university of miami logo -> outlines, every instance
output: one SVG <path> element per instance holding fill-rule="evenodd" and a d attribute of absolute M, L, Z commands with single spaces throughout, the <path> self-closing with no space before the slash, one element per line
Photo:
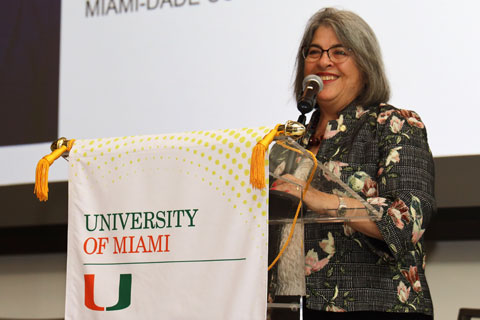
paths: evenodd
<path fill-rule="evenodd" d="M 119 293 L 118 297 L 118 301 L 115 305 L 108 307 L 103 307 L 97 306 L 94 300 L 94 284 L 95 274 L 84 274 L 85 288 L 85 306 L 91 310 L 100 311 L 110 311 L 121 310 L 126 308 L 130 306 L 131 302 L 131 294 L 132 274 L 120 274 Z"/>

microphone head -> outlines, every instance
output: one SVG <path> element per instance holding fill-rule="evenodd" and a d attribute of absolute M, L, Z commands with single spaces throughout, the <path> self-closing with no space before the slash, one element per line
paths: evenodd
<path fill-rule="evenodd" d="M 323 90 L 323 82 L 320 77 L 314 74 L 312 74 L 305 77 L 302 83 L 303 90 L 305 90 L 308 83 L 311 82 L 312 82 L 311 84 L 315 83 L 318 84 L 318 88 L 319 88 L 317 93 Z"/>
<path fill-rule="evenodd" d="M 316 96 L 323 88 L 323 82 L 319 76 L 312 74 L 305 77 L 302 83 L 304 92 L 302 97 L 297 103 L 297 108 L 303 115 L 312 111 L 315 104 Z"/>

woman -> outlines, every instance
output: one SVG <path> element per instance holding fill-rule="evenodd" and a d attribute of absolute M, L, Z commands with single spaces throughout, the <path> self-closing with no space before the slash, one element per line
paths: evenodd
<path fill-rule="evenodd" d="M 428 145 L 425 128 L 417 113 L 388 106 L 389 89 L 378 44 L 374 33 L 364 20 L 352 12 L 326 8 L 316 13 L 309 21 L 298 52 L 295 91 L 298 100 L 302 91 L 302 82 L 305 76 L 315 74 L 321 77 L 325 87 L 317 96 L 317 109 L 313 115 L 307 130 L 307 148 L 315 154 L 318 161 L 324 164 L 382 214 L 380 221 L 360 220 L 343 223 L 310 224 L 305 226 L 305 236 L 307 300 L 305 314 L 307 318 L 336 319 L 365 315 L 372 319 L 433 319 L 433 307 L 425 275 L 425 253 L 423 243 L 423 233 L 435 209 L 433 160 Z M 330 208 L 362 208 L 353 211 L 347 210 L 346 215 L 368 215 L 361 201 L 345 196 L 318 191 L 323 177 L 316 177 L 304 199 L 305 204 L 314 211 L 323 212 Z M 271 189 L 287 192 L 299 197 L 300 193 L 295 185 L 278 180 Z"/>

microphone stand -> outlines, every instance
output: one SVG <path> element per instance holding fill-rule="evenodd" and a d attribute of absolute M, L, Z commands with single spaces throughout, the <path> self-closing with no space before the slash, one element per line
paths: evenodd
<path fill-rule="evenodd" d="M 293 153 L 289 155 L 286 160 L 286 168 L 285 166 L 286 172 L 290 172 L 295 165 L 296 163 L 296 155 Z M 297 122 L 301 123 L 302 125 L 306 126 L 306 117 L 305 113 L 302 112 L 300 116 L 298 118 Z M 311 110 L 307 111 L 310 112 Z"/>
<path fill-rule="evenodd" d="M 302 125 L 306 126 L 306 117 L 304 113 L 302 113 L 298 118 L 297 122 L 301 123 Z"/>

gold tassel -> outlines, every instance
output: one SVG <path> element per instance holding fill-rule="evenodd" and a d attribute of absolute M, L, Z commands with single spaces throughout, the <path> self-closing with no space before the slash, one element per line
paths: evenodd
<path fill-rule="evenodd" d="M 278 133 L 278 129 L 280 125 L 276 125 L 274 129 L 273 129 L 258 142 L 253 149 L 251 158 L 250 177 L 250 182 L 253 187 L 258 189 L 262 189 L 266 187 L 265 178 L 265 155 L 268 148 L 270 144 Z"/>
<path fill-rule="evenodd" d="M 64 142 L 67 142 L 67 145 L 64 143 L 61 146 L 54 150 L 50 154 L 43 157 L 38 163 L 36 169 L 35 185 L 34 189 L 34 193 L 40 201 L 48 201 L 48 178 L 49 168 L 53 163 L 57 159 L 65 152 L 71 149 L 75 140 L 68 140 L 64 139 Z"/>

